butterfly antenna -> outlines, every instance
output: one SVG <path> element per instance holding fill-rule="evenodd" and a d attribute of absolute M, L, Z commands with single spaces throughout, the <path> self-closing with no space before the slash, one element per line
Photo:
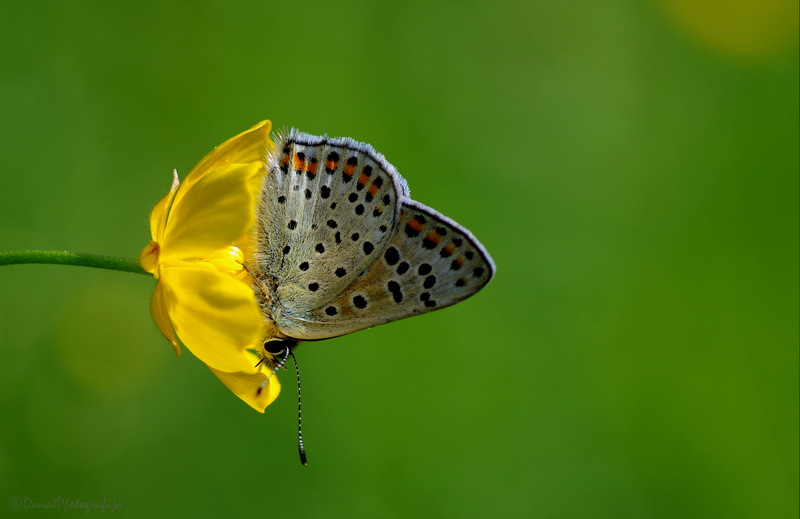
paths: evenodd
<path fill-rule="evenodd" d="M 300 458 L 302 465 L 307 465 L 307 458 L 302 438 L 302 429 L 301 422 L 302 424 L 301 409 L 301 396 L 300 377 L 298 364 L 295 356 L 290 349 L 288 354 L 292 357 L 295 366 L 297 385 L 298 407 L 298 445 Z"/>
<path fill-rule="evenodd" d="M 269 382 L 271 378 L 279 369 L 283 368 L 290 354 L 290 348 L 286 347 L 282 353 L 282 358 L 276 363 L 274 368 L 266 378 L 261 384 L 257 390 L 255 394 L 259 395 L 263 389 Z M 265 357 L 262 357 L 256 365 L 257 367 L 264 362 Z"/>

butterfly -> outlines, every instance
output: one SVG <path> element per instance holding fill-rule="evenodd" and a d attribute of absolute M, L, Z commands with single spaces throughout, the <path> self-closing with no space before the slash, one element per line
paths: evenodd
<path fill-rule="evenodd" d="M 275 371 L 282 366 L 299 342 L 327 339 L 450 306 L 476 293 L 492 279 L 496 268 L 486 249 L 467 229 L 432 208 L 410 198 L 407 182 L 381 154 L 368 144 L 348 138 L 314 136 L 293 129 L 285 135 L 276 137 L 276 146 L 267 156 L 267 171 L 256 212 L 254 260 L 248 265 L 257 301 L 273 337 L 265 344 L 261 359 Z M 301 461 L 306 462 L 300 434 Z"/>

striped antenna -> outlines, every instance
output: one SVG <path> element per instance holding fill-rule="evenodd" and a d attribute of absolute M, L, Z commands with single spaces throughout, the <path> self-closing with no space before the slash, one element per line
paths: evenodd
<path fill-rule="evenodd" d="M 301 394 L 300 377 L 298 364 L 295 356 L 290 348 L 289 353 L 293 360 L 295 367 L 297 384 L 298 406 L 298 445 L 300 458 L 302 465 L 307 465 L 307 458 L 302 438 Z"/>
<path fill-rule="evenodd" d="M 283 368 L 289 356 L 290 348 L 291 347 L 287 346 L 280 352 L 282 356 L 275 364 L 275 366 L 270 373 L 266 378 L 260 385 L 256 392 L 257 395 L 259 395 L 263 389 L 269 382 L 271 378 L 279 369 Z M 254 366 L 256 367 L 265 362 L 266 356 L 262 356 L 258 363 Z M 270 342 L 276 342 L 275 340 Z"/>

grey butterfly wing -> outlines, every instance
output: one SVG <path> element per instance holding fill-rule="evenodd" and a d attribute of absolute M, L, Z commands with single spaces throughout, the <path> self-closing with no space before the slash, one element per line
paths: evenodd
<path fill-rule="evenodd" d="M 257 297 L 266 317 L 288 336 L 304 338 L 303 323 L 309 319 L 310 312 L 341 294 L 385 249 L 394 233 L 400 213 L 399 199 L 403 199 L 408 190 L 405 181 L 383 157 L 368 145 L 345 138 L 314 136 L 293 130 L 277 140 L 275 150 L 267 159 L 268 173 L 262 189 L 256 224 L 256 255 L 250 269 L 257 281 Z"/>
<path fill-rule="evenodd" d="M 293 337 L 312 339 L 333 337 L 446 307 L 468 298 L 488 283 L 494 275 L 495 266 L 487 251 L 468 230 L 433 209 L 413 200 L 405 199 L 402 203 L 396 231 L 382 254 L 372 262 L 364 274 L 358 277 L 333 300 L 308 313 L 306 317 L 293 331 Z"/>

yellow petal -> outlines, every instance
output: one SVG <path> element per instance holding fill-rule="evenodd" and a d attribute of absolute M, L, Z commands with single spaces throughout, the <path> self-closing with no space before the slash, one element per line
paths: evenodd
<path fill-rule="evenodd" d="M 181 349 L 176 337 L 172 326 L 170 322 L 165 301 L 164 288 L 160 281 L 154 291 L 151 301 L 151 314 L 157 326 L 166 339 L 169 341 L 175 351 L 178 358 L 181 358 Z"/>
<path fill-rule="evenodd" d="M 226 387 L 254 409 L 263 413 L 266 407 L 276 399 L 280 391 L 280 385 L 277 376 L 273 375 L 259 394 L 258 389 L 266 378 L 266 374 L 262 372 L 252 373 L 229 373 L 223 372 L 210 368 L 213 373 L 224 383 Z"/>
<path fill-rule="evenodd" d="M 265 177 L 267 173 L 266 168 L 266 163 L 264 163 L 264 167 L 260 170 L 258 175 L 251 178 L 249 187 L 251 192 L 256 199 L 260 197 Z M 270 149 L 274 147 L 274 143 L 271 141 L 269 141 L 269 147 Z"/>
<path fill-rule="evenodd" d="M 139 259 L 140 264 L 145 271 L 151 273 L 158 279 L 159 274 L 158 270 L 159 264 L 158 264 L 160 248 L 159 243 L 152 241 L 142 249 Z"/>
<path fill-rule="evenodd" d="M 160 261 L 162 265 L 186 259 L 198 258 L 228 246 L 248 231 L 253 219 L 255 210 L 254 205 L 255 200 L 249 188 L 250 179 L 263 168 L 263 164 L 258 162 L 249 164 L 238 164 L 221 168 L 208 173 L 199 181 L 189 186 L 185 181 L 178 193 L 183 195 L 180 200 L 176 197 L 169 215 L 163 240 L 159 242 L 161 246 Z"/>
<path fill-rule="evenodd" d="M 170 321 L 181 341 L 193 354 L 210 367 L 223 372 L 235 372 L 254 373 L 258 371 L 246 349 L 260 339 L 262 317 L 251 288 L 247 285 L 203 262 L 192 262 L 177 266 L 161 267 L 160 286 L 164 286 L 164 298 Z"/>
<path fill-rule="evenodd" d="M 150 216 L 150 228 L 152 240 L 158 242 L 162 239 L 170 206 L 180 183 L 178 176 L 177 171 L 173 169 L 173 179 L 171 187 L 167 195 L 162 198 L 151 211 Z"/>
<path fill-rule="evenodd" d="M 238 163 L 265 162 L 267 150 L 274 145 L 270 139 L 271 124 L 270 120 L 265 120 L 219 145 L 196 164 L 187 176 L 183 182 L 191 185 L 198 181 L 211 171 L 221 167 Z"/>

